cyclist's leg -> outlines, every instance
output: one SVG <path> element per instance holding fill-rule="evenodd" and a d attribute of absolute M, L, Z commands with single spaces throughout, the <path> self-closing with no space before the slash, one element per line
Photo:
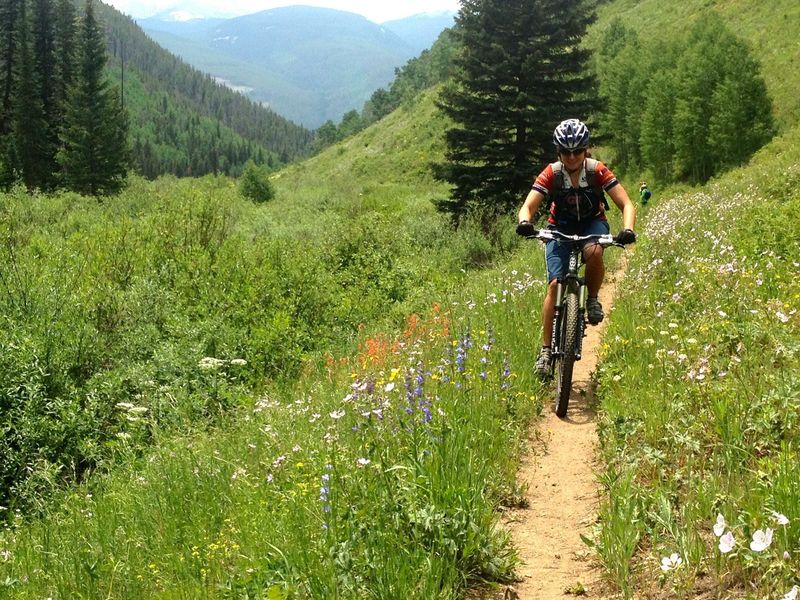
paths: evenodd
<path fill-rule="evenodd" d="M 603 258 L 603 247 L 598 244 L 590 242 L 584 245 L 583 250 L 583 258 L 586 265 L 586 280 L 588 295 L 591 299 L 597 297 L 605 275 L 605 268 Z M 608 234 L 610 229 L 607 221 L 595 220 L 587 224 L 582 233 L 583 235 L 604 234 Z"/>
<path fill-rule="evenodd" d="M 587 243 L 583 248 L 583 256 L 586 267 L 585 275 L 587 288 L 586 316 L 590 324 L 596 325 L 604 320 L 604 312 L 602 306 L 597 297 L 605 275 L 605 267 L 603 259 L 603 248 L 597 243 Z M 610 230 L 607 221 L 596 220 L 588 224 L 583 231 L 583 235 L 598 234 L 607 234 Z"/>
<path fill-rule="evenodd" d="M 568 244 L 563 244 L 556 241 L 549 241 L 546 246 L 545 251 L 547 270 L 548 286 L 546 295 L 544 301 L 542 313 L 543 325 L 543 347 L 549 347 L 552 339 L 553 327 L 553 318 L 555 305 L 557 286 L 557 278 L 565 276 L 568 266 L 570 249 Z"/>

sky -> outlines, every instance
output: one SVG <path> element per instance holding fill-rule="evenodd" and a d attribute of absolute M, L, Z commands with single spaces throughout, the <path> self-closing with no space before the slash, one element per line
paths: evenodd
<path fill-rule="evenodd" d="M 167 12 L 177 11 L 186 16 L 196 16 L 233 17 L 283 6 L 300 5 L 324 7 L 361 14 L 372 21 L 379 23 L 422 13 L 446 11 L 456 11 L 460 8 L 457 0 L 289 0 L 104 0 L 105 3 L 134 18 L 145 18 Z"/>

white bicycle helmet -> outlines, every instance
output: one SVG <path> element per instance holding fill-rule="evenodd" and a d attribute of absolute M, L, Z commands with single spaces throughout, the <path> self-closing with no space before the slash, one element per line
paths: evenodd
<path fill-rule="evenodd" d="M 588 147 L 590 136 L 588 127 L 581 121 L 577 119 L 568 119 L 563 121 L 555 128 L 553 136 L 553 142 L 557 147 L 569 150 L 575 150 Z"/>

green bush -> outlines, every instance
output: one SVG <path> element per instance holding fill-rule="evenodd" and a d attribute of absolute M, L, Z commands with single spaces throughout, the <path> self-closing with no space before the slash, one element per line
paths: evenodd
<path fill-rule="evenodd" d="M 243 196 L 255 202 L 266 202 L 272 199 L 275 195 L 273 187 L 269 179 L 269 172 L 267 168 L 262 165 L 257 165 L 250 159 L 246 164 L 240 180 L 240 191 Z"/>

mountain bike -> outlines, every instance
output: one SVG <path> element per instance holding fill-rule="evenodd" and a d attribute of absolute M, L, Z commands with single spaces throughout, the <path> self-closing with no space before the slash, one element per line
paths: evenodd
<path fill-rule="evenodd" d="M 551 375 L 555 377 L 555 411 L 557 416 L 562 417 L 566 416 L 572 385 L 573 366 L 575 362 L 581 360 L 582 344 L 586 323 L 586 311 L 587 287 L 581 272 L 583 265 L 582 242 L 594 240 L 603 247 L 615 246 L 623 247 L 611 234 L 593 235 L 568 235 L 553 229 L 543 229 L 527 239 L 537 239 L 572 244 L 567 274 L 557 280 L 557 286 L 551 345 Z"/>

